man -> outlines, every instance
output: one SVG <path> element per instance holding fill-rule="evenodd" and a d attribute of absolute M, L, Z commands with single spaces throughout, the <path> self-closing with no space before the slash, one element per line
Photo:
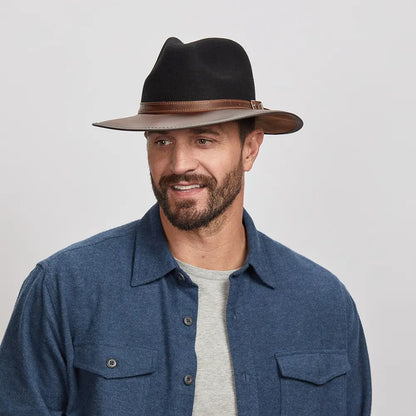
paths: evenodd
<path fill-rule="evenodd" d="M 102 127 L 145 132 L 152 187 L 158 203 L 140 220 L 105 232 L 73 245 L 40 262 L 24 282 L 0 350 L 0 415 L 161 415 L 362 416 L 370 414 L 371 391 L 369 366 L 364 336 L 354 303 L 344 287 L 330 272 L 257 231 L 249 215 L 243 208 L 244 174 L 252 168 L 265 134 L 281 134 L 294 132 L 302 127 L 302 121 L 295 114 L 265 109 L 255 98 L 250 62 L 241 46 L 227 39 L 205 39 L 188 44 L 171 37 L 166 42 L 151 73 L 145 81 L 139 113 L 134 116 L 94 124 Z"/>

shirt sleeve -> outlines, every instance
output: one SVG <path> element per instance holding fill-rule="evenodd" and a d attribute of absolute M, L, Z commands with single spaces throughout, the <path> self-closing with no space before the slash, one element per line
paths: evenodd
<path fill-rule="evenodd" d="M 356 307 L 352 298 L 347 294 L 348 343 L 348 358 L 352 369 L 347 374 L 347 410 L 346 414 L 349 416 L 370 416 L 371 408 L 371 382 L 370 367 L 365 337 L 358 313 Z"/>
<path fill-rule="evenodd" d="M 21 289 L 0 348 L 0 414 L 4 416 L 51 415 L 56 416 L 64 415 L 66 399 L 66 370 L 62 332 L 56 310 L 48 289 L 45 267 L 37 265 L 24 282 Z"/>

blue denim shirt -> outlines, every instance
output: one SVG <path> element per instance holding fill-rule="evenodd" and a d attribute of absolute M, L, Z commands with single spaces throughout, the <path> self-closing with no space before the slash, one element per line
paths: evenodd
<path fill-rule="evenodd" d="M 44 415 L 91 416 L 95 415 L 122 416 L 192 416 L 197 361 L 194 348 L 198 311 L 198 288 L 177 265 L 170 252 L 160 223 L 159 208 L 156 204 L 141 220 L 104 232 L 69 247 L 38 263 L 23 284 L 0 349 L 0 412 L 2 416 Z M 343 285 L 330 272 L 257 231 L 249 215 L 245 211 L 244 220 L 249 249 L 246 264 L 230 276 L 230 288 L 227 309 L 227 327 L 234 372 L 239 416 L 366 416 L 370 414 L 371 393 L 369 364 L 364 336 L 354 303 Z M 193 317 L 193 324 L 183 321 L 186 316 Z"/>

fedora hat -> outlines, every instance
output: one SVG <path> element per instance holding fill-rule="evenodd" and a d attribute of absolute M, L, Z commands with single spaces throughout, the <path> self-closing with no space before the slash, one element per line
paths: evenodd
<path fill-rule="evenodd" d="M 282 134 L 295 132 L 302 127 L 303 122 L 297 115 L 287 112 L 267 109 L 255 97 L 255 89 L 250 61 L 242 46 L 232 40 L 220 38 L 208 38 L 185 44 L 178 39 L 171 37 L 165 42 L 154 66 L 144 83 L 138 114 L 131 116 L 93 123 L 93 125 L 112 129 L 136 131 L 171 130 L 197 127 L 254 117 L 256 128 L 261 128 L 266 134 Z"/>

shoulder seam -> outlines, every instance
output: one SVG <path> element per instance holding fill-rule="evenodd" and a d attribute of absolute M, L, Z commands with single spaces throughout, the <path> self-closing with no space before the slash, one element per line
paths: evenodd
<path fill-rule="evenodd" d="M 125 232 L 114 236 L 108 236 L 103 238 L 98 241 L 82 244 L 82 240 L 79 242 L 74 243 L 71 245 L 56 252 L 45 259 L 38 263 L 45 263 L 49 264 L 50 263 L 46 260 L 53 258 L 54 257 L 58 257 L 63 254 L 69 252 L 79 249 L 89 247 L 104 242 L 104 241 L 112 239 L 121 237 L 131 232 L 130 226 L 128 230 L 128 231 Z M 131 228 L 135 228 L 137 225 L 137 221 L 135 221 L 131 226 Z M 78 244 L 80 245 L 76 247 L 72 247 L 72 246 L 76 245 Z M 94 236 L 92 236 L 88 238 L 94 238 Z"/>
<path fill-rule="evenodd" d="M 55 298 L 51 295 L 50 290 L 48 286 L 48 271 L 46 267 L 44 266 L 49 266 L 49 265 L 45 260 L 46 265 L 41 263 L 43 263 L 44 262 L 39 262 L 36 264 L 36 268 L 40 268 L 41 269 L 43 273 L 42 286 L 44 287 L 51 302 L 55 315 L 58 316 L 58 308 L 55 302 Z M 53 319 L 52 317 L 49 318 Z"/>

